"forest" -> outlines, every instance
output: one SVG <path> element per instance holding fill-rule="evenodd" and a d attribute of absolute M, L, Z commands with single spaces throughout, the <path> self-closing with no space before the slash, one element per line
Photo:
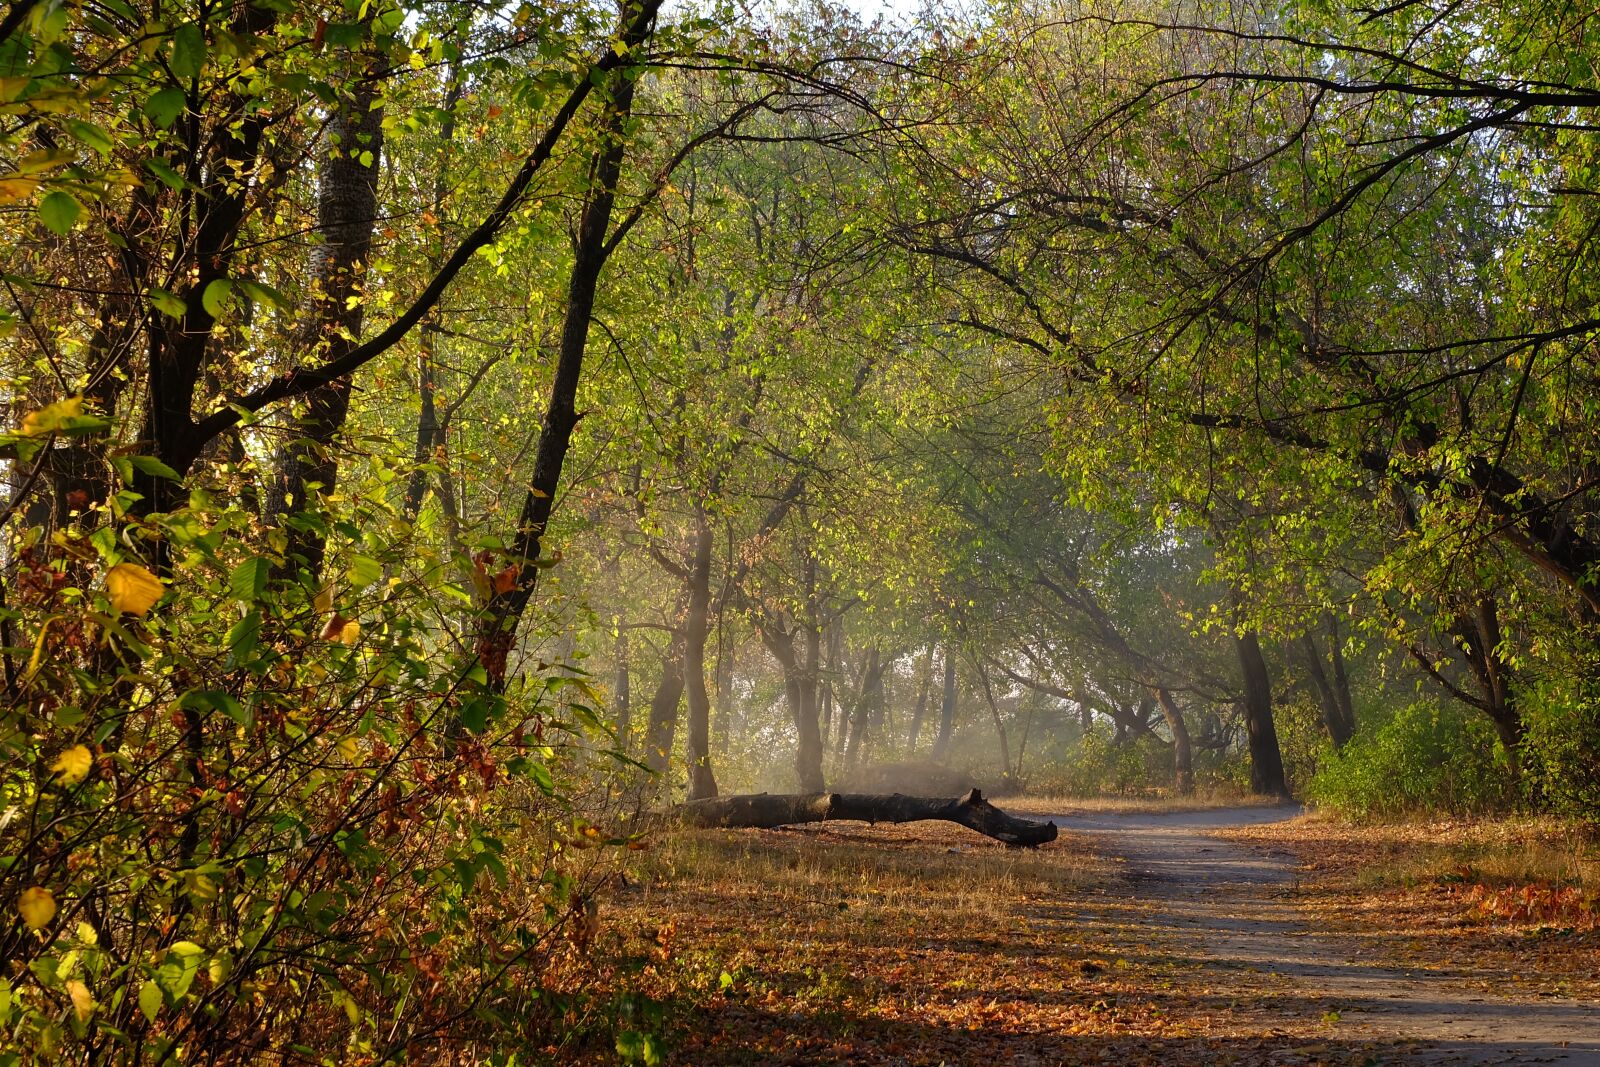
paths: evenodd
<path fill-rule="evenodd" d="M 0 14 L 0 882 L 0 1065 L 1075 1064 L 1600 1063 L 1600 12 L 1569 0 L 998 0 L 856 8 L 824 0 L 8 0 Z"/>

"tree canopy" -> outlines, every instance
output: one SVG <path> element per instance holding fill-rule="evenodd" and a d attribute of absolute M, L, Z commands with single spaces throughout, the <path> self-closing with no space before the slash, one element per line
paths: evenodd
<path fill-rule="evenodd" d="M 546 1048 L 572 1024 L 543 978 L 661 806 L 740 792 L 1173 789 L 1224 783 L 1261 794 L 1342 797 L 1379 731 L 1445 721 L 1472 783 L 1418 802 L 1592 816 L 1600 802 L 1600 447 L 1596 19 L 1557 2 L 989 2 L 870 22 L 825 2 L 781 6 L 280 0 L 14 0 L 0 18 L 0 348 L 7 497 L 0 515 L 0 960 L 0 1062 L 241 1062 L 283 1048 L 314 1061 L 389 1062 L 492 1034 L 499 1050 Z"/>

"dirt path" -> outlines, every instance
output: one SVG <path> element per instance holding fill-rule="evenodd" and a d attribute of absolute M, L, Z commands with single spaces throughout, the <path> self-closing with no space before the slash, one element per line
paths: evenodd
<path fill-rule="evenodd" d="M 1512 1000 L 1486 994 L 1481 987 L 1500 976 L 1463 969 L 1457 974 L 1407 973 L 1368 960 L 1359 939 L 1328 937 L 1304 926 L 1292 896 L 1294 871 L 1288 857 L 1206 836 L 1212 830 L 1288 819 L 1298 813 L 1292 808 L 1243 808 L 1189 813 L 1061 816 L 1056 823 L 1099 837 L 1106 852 L 1127 862 L 1127 876 L 1149 907 L 1146 932 L 1152 944 L 1217 974 L 1218 985 L 1226 984 L 1227 971 L 1276 981 L 1268 1003 L 1310 1011 L 1326 1007 L 1332 1030 L 1341 1038 L 1356 1036 L 1384 1042 L 1383 1063 L 1434 1064 L 1547 1064 L 1600 1066 L 1600 1006 L 1568 1000 Z"/>

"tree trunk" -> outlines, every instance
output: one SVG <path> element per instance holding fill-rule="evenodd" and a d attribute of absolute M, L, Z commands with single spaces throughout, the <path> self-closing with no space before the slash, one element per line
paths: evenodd
<path fill-rule="evenodd" d="M 819 682 L 821 647 L 821 632 L 813 623 L 805 626 L 804 659 L 799 665 L 798 690 L 799 702 L 798 742 L 796 760 L 796 770 L 801 790 L 820 791 L 825 788 L 823 761 L 825 745 L 820 723 Z"/>
<path fill-rule="evenodd" d="M 480 614 L 474 651 L 494 690 L 503 690 L 517 627 L 536 589 L 541 548 L 558 493 L 565 460 L 579 417 L 576 402 L 600 276 L 612 248 L 607 238 L 625 151 L 625 130 L 633 102 L 635 81 L 630 70 L 617 70 L 607 80 L 610 94 L 601 121 L 600 144 L 593 161 L 588 199 L 580 219 L 559 346 L 532 471 L 517 526 L 517 535 L 509 560 L 517 575 L 509 590 L 495 589 Z M 624 50 L 638 45 L 648 31 L 648 23 L 628 22 L 629 31 L 621 43 Z M 630 14 L 641 9 L 627 5 Z M 674 700 L 672 721 L 677 720 Z"/>
<path fill-rule="evenodd" d="M 988 803 L 976 788 L 954 799 L 862 794 L 740 795 L 682 804 L 669 813 L 691 826 L 706 828 L 766 828 L 837 820 L 895 823 L 931 820 L 952 821 L 1007 844 L 1020 847 L 1036 847 L 1057 838 L 1055 824 L 1014 817 Z"/>
<path fill-rule="evenodd" d="M 720 757 L 727 758 L 728 744 L 733 707 L 734 650 L 725 649 L 720 637 L 717 664 L 714 671 L 715 683 L 713 691 L 713 746 Z"/>
<path fill-rule="evenodd" d="M 907 755 L 914 757 L 924 718 L 931 694 L 933 663 L 933 652 L 931 646 L 925 657 L 920 673 L 920 681 L 917 698 L 908 730 Z"/>
<path fill-rule="evenodd" d="M 931 754 L 934 762 L 940 762 L 946 757 L 953 730 L 957 692 L 956 663 L 953 649 L 947 642 L 943 655 L 943 684 L 939 728 Z"/>
<path fill-rule="evenodd" d="M 834 689 L 831 680 L 820 684 L 818 701 L 819 707 L 819 738 L 821 750 L 826 752 L 833 726 L 835 704 Z"/>
<path fill-rule="evenodd" d="M 710 579 L 712 548 L 712 532 L 702 503 L 696 507 L 691 559 L 688 578 L 688 608 L 685 624 L 685 647 L 684 670 L 687 707 L 687 753 L 690 801 L 717 796 L 717 787 L 710 763 L 710 701 L 706 683 L 705 649 L 709 633 Z"/>
<path fill-rule="evenodd" d="M 630 653 L 627 631 L 623 629 L 621 616 L 615 618 L 616 632 L 614 647 L 616 663 L 616 682 L 613 700 L 619 751 L 628 753 L 630 743 L 631 715 L 631 679 L 629 657 Z"/>
<path fill-rule="evenodd" d="M 786 696 L 798 737 L 795 764 L 796 774 L 803 790 L 822 791 L 824 779 L 822 764 L 824 749 L 819 721 L 817 674 L 815 666 L 821 636 L 813 629 L 807 633 L 806 652 L 807 660 L 803 663 L 795 649 L 793 632 L 765 626 L 761 628 L 762 639 L 779 663 L 784 675 Z"/>
<path fill-rule="evenodd" d="M 828 751 L 830 732 L 836 728 L 842 729 L 842 723 L 836 727 L 835 723 L 842 705 L 838 698 L 838 667 L 841 656 L 840 646 L 842 638 L 840 628 L 835 625 L 827 628 L 822 647 L 826 652 L 826 664 L 820 664 L 818 669 L 819 685 L 819 715 L 821 726 L 820 732 L 823 752 Z"/>
<path fill-rule="evenodd" d="M 1349 735 L 1353 736 L 1357 726 L 1351 690 L 1343 652 L 1343 641 L 1336 618 L 1331 612 L 1326 615 L 1326 627 L 1330 644 L 1330 661 L 1332 669 L 1331 685 Z"/>
<path fill-rule="evenodd" d="M 1002 781 L 1012 780 L 1013 774 L 1010 753 L 1008 732 L 1004 724 L 985 667 L 980 663 L 977 669 L 978 675 L 997 735 L 1001 768 Z"/>
<path fill-rule="evenodd" d="M 1174 759 L 1174 790 L 1180 797 L 1192 794 L 1194 787 L 1192 760 L 1192 744 L 1189 732 L 1182 714 L 1169 689 L 1157 688 L 1155 692 L 1163 714 L 1172 734 Z"/>
<path fill-rule="evenodd" d="M 1270 679 L 1257 635 L 1252 631 L 1235 637 L 1234 641 L 1244 683 L 1243 707 L 1251 765 L 1251 785 L 1253 793 L 1287 798 L 1290 794 L 1285 777 L 1280 748 L 1273 718 Z"/>
<path fill-rule="evenodd" d="M 1495 728 L 1497 736 L 1513 761 L 1517 761 L 1525 728 L 1510 682 L 1510 670 L 1501 651 L 1503 639 L 1498 620 L 1497 604 L 1493 597 L 1486 596 L 1479 599 L 1472 613 L 1458 620 L 1453 635 L 1477 682 L 1482 698 L 1480 705 Z"/>
<path fill-rule="evenodd" d="M 677 724 L 679 707 L 685 688 L 684 653 L 684 631 L 681 626 L 674 633 L 663 661 L 661 678 L 652 697 L 646 732 L 644 757 L 647 768 L 658 773 L 664 772 L 669 765 Z"/>
<path fill-rule="evenodd" d="M 1019 791 L 1024 788 L 1025 781 L 1024 772 L 1024 762 L 1026 749 L 1038 711 L 1040 698 L 1035 692 L 1024 696 L 1027 708 L 1027 712 L 1019 740 L 1015 768 L 1015 783 Z"/>
<path fill-rule="evenodd" d="M 1323 665 L 1320 651 L 1313 636 L 1305 633 L 1297 641 L 1312 687 L 1316 691 L 1325 726 L 1336 749 L 1341 749 L 1349 741 L 1353 731 L 1345 716 L 1345 712 Z"/>
<path fill-rule="evenodd" d="M 318 205 L 318 231 L 322 242 L 313 249 L 309 271 L 314 302 L 311 314 L 300 329 L 296 352 L 318 351 L 323 361 L 341 358 L 357 347 L 366 302 L 362 290 L 377 214 L 377 188 L 383 137 L 383 110 L 372 106 L 376 99 L 376 82 L 361 76 L 328 125 L 329 148 L 321 170 Z M 322 524 L 290 523 L 295 514 L 313 510 L 312 494 L 332 494 L 337 484 L 338 463 L 331 449 L 348 416 L 351 380 L 347 375 L 316 389 L 305 398 L 305 407 L 289 428 L 290 439 L 276 457 L 276 477 L 269 491 L 268 520 L 284 526 L 287 536 L 283 573 L 290 574 L 303 567 L 314 583 L 320 576 L 327 540 Z"/>
<path fill-rule="evenodd" d="M 870 651 L 857 699 L 851 712 L 848 737 L 844 753 L 844 763 L 847 768 L 853 768 L 861 757 L 865 742 L 872 705 L 880 693 L 883 665 L 880 650 L 874 646 Z"/>
<path fill-rule="evenodd" d="M 436 407 L 437 375 L 436 354 L 439 324 L 437 311 L 423 323 L 420 331 L 417 357 L 418 387 L 420 404 L 413 449 L 413 469 L 407 482 L 402 512 L 406 519 L 414 522 L 419 514 L 429 480 L 426 466 L 434 461 L 441 442 L 442 430 Z M 449 191 L 449 164 L 456 128 L 456 109 L 462 92 L 459 58 L 450 67 L 446 76 L 446 89 L 442 105 L 443 115 L 439 129 L 440 147 L 432 197 L 432 211 L 436 217 L 443 217 L 445 200 Z M 436 272 L 441 264 L 442 251 L 431 258 L 430 269 Z"/>

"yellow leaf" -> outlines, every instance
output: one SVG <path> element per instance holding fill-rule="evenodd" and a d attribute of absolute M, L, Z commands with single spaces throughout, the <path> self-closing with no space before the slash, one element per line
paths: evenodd
<path fill-rule="evenodd" d="M 47 888 L 35 886 L 24 891 L 18 900 L 18 910 L 25 924 L 32 930 L 38 930 L 50 923 L 56 912 L 56 905 L 52 893 Z"/>
<path fill-rule="evenodd" d="M 346 737 L 339 741 L 337 747 L 342 756 L 348 761 L 354 762 L 359 754 L 359 748 L 355 737 Z"/>
<path fill-rule="evenodd" d="M 198 901 L 207 902 L 216 900 L 220 894 L 220 885 L 216 880 L 205 874 L 196 872 L 186 872 L 185 876 L 187 892 Z"/>
<path fill-rule="evenodd" d="M 352 620 L 344 624 L 339 633 L 339 641 L 346 646 L 353 646 L 359 642 L 361 633 L 360 622 Z"/>
<path fill-rule="evenodd" d="M 106 575 L 106 585 L 113 611 L 145 615 L 164 593 L 164 588 L 158 579 L 147 569 L 137 564 L 121 563 L 111 568 Z"/>
<path fill-rule="evenodd" d="M 69 150 L 56 147 L 40 149 L 25 155 L 18 161 L 18 171 L 23 174 L 30 174 L 46 172 L 58 169 L 73 160 L 73 153 Z"/>
<path fill-rule="evenodd" d="M 93 756 L 91 750 L 83 744 L 77 744 L 63 751 L 49 769 L 56 772 L 60 783 L 66 785 L 74 785 L 84 780 L 93 766 Z"/>
<path fill-rule="evenodd" d="M 25 678 L 30 679 L 36 674 L 42 664 L 48 634 L 51 623 L 56 621 L 52 618 L 47 620 L 42 624 L 26 671 Z"/>
<path fill-rule="evenodd" d="M 83 416 L 83 398 L 79 396 L 55 402 L 25 416 L 20 431 L 21 435 L 30 437 L 41 436 L 59 429 L 65 420 Z"/>
<path fill-rule="evenodd" d="M 86 1021 L 94 1011 L 95 1003 L 93 998 L 85 983 L 80 980 L 74 979 L 66 982 L 65 986 L 73 1005 L 77 1018 L 81 1021 Z"/>
<path fill-rule="evenodd" d="M 31 197 L 40 183 L 35 179 L 17 176 L 11 176 L 0 180 L 0 205 L 10 204 Z"/>
<path fill-rule="evenodd" d="M 333 611 L 333 586 L 328 585 L 319 590 L 315 595 L 313 601 L 314 610 L 320 613 L 325 613 Z"/>

